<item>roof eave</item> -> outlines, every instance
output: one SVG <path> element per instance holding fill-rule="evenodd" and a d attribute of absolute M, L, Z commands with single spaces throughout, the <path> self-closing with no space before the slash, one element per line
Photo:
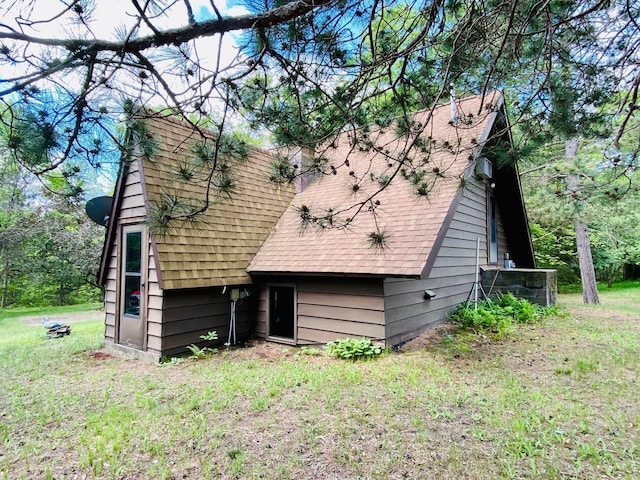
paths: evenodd
<path fill-rule="evenodd" d="M 325 272 L 319 271 L 315 272 L 291 271 L 287 271 L 263 270 L 259 271 L 249 271 L 250 276 L 261 277 L 330 277 L 365 278 L 401 278 L 420 279 L 420 274 L 413 274 L 393 272 L 370 273 L 366 272 Z"/>
<path fill-rule="evenodd" d="M 128 173 L 130 163 L 121 158 L 121 162 L 120 169 L 114 192 L 114 198 L 111 207 L 104 240 L 97 278 L 99 285 L 104 286 L 106 282 L 106 277 L 108 269 L 108 261 L 114 241 L 116 235 L 118 214 L 120 210 L 125 183 L 125 179 Z"/>

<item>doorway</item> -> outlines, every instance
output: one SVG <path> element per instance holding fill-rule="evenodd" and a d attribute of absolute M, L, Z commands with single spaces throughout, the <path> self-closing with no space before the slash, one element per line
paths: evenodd
<path fill-rule="evenodd" d="M 295 340 L 295 286 L 277 286 L 273 285 L 269 287 L 269 330 L 268 335 L 271 337 L 277 337 L 291 340 Z"/>
<path fill-rule="evenodd" d="M 142 350 L 144 346 L 144 335 L 145 331 L 144 324 L 144 274 L 146 266 L 145 257 L 145 240 L 146 236 L 143 227 L 139 225 L 123 226 L 122 233 L 120 296 L 120 315 L 118 327 L 118 343 Z"/>

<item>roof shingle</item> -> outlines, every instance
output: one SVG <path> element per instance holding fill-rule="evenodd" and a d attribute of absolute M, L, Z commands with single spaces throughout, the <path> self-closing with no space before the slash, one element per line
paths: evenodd
<path fill-rule="evenodd" d="M 154 237 L 158 264 L 164 289 L 175 289 L 252 283 L 246 271 L 248 264 L 294 195 L 293 187 L 273 184 L 269 179 L 270 163 L 274 156 L 266 150 L 252 149 L 247 160 L 234 168 L 236 186 L 232 195 L 218 195 L 212 205 L 194 222 L 179 222 L 165 235 Z M 193 156 L 190 149 L 195 140 L 192 127 L 173 119 L 157 117 L 145 120 L 147 130 L 158 143 L 159 147 L 151 158 L 142 158 L 143 176 L 148 208 L 161 200 L 163 194 L 176 196 L 187 202 L 192 201 L 201 202 L 205 199 L 207 182 L 196 178 L 186 182 L 176 174 L 177 167 Z"/>
<path fill-rule="evenodd" d="M 343 135 L 335 148 L 329 149 L 326 155 L 337 167 L 348 158 L 348 166 L 339 166 L 335 175 L 327 175 L 315 181 L 293 200 L 249 265 L 248 271 L 253 274 L 268 273 L 339 274 L 420 277 L 441 227 L 473 159 L 495 116 L 495 106 L 501 99 L 500 93 L 496 92 L 485 97 L 483 106 L 481 97 L 476 96 L 457 101 L 461 121 L 456 125 L 450 123 L 450 105 L 445 105 L 417 113 L 413 118 L 416 125 L 426 125 L 421 136 L 423 149 L 418 148 L 404 171 L 397 168 L 398 160 L 389 160 L 398 152 L 406 149 L 406 143 L 416 137 L 401 138 L 390 128 L 371 131 L 370 136 L 380 148 L 367 151 L 354 151 L 348 134 Z M 304 206 L 315 216 L 329 208 L 341 212 L 341 218 L 355 217 L 346 229 L 308 227 L 302 228 L 300 209 Z M 429 185 L 427 195 L 416 195 L 415 186 L 401 178 L 424 159 L 429 158 L 422 168 L 426 172 L 421 181 Z M 381 203 L 371 215 L 368 202 L 356 216 L 354 204 L 364 201 L 379 190 L 385 176 L 395 176 L 385 189 L 373 198 Z M 367 240 L 369 234 L 379 230 L 387 235 L 386 248 L 373 248 Z M 359 188 L 355 193 L 352 186 L 359 180 Z"/>

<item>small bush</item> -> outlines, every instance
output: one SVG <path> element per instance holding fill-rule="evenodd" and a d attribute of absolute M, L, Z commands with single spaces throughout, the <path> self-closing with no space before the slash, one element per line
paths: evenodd
<path fill-rule="evenodd" d="M 374 345 L 369 339 L 363 338 L 359 339 L 347 338 L 342 339 L 337 339 L 336 341 L 327 343 L 326 350 L 329 355 L 333 355 L 339 358 L 352 361 L 359 360 L 371 359 L 379 356 L 386 352 L 385 348 L 378 345 Z"/>
<path fill-rule="evenodd" d="M 218 353 L 218 348 L 203 347 L 201 348 L 194 344 L 190 344 L 192 345 L 186 346 L 191 353 L 191 358 L 197 360 L 202 359 L 211 354 Z M 217 332 L 215 331 L 211 331 L 206 334 L 199 337 L 206 341 L 214 341 L 218 339 Z"/>
<path fill-rule="evenodd" d="M 324 351 L 315 347 L 303 346 L 298 350 L 295 355 L 296 357 L 305 356 L 319 356 L 324 354 Z"/>
<path fill-rule="evenodd" d="M 534 323 L 544 316 L 545 309 L 524 299 L 519 299 L 509 292 L 501 296 L 494 301 L 482 301 L 472 305 L 468 305 L 464 303 L 458 305 L 450 315 L 450 319 L 458 323 L 462 328 L 485 331 L 492 331 L 502 337 L 516 324 Z"/>

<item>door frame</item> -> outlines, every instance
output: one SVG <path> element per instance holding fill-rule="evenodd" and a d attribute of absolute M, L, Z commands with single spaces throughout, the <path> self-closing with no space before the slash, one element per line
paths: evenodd
<path fill-rule="evenodd" d="M 148 258 L 149 246 L 147 230 L 144 223 L 130 223 L 121 225 L 118 240 L 118 264 L 117 287 L 117 308 L 116 327 L 114 337 L 114 342 L 119 345 L 141 351 L 146 351 L 147 347 L 147 328 L 146 313 L 148 290 L 146 287 L 148 282 Z M 127 343 L 122 343 L 120 338 L 122 317 L 125 315 L 125 291 L 126 273 L 125 269 L 126 255 L 126 234 L 133 232 L 141 232 L 140 267 L 140 278 L 139 321 L 142 323 L 141 328 L 141 344 L 139 348 L 133 344 Z"/>
<path fill-rule="evenodd" d="M 297 285 L 294 283 L 268 283 L 266 286 L 267 290 L 266 301 L 266 335 L 267 339 L 281 343 L 291 344 L 293 345 L 297 344 L 297 329 L 298 325 L 297 318 Z M 286 337 L 271 335 L 271 287 L 285 287 L 293 289 L 293 337 Z"/>

